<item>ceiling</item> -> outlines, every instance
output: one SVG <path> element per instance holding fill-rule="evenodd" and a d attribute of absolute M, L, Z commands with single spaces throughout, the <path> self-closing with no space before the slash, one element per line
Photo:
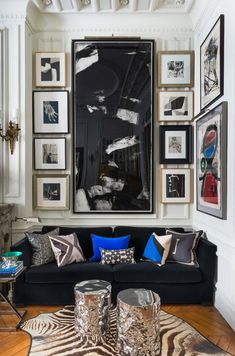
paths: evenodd
<path fill-rule="evenodd" d="M 88 13 L 129 13 L 171 13 L 169 14 L 189 13 L 196 0 L 31 0 L 42 13 Z"/>

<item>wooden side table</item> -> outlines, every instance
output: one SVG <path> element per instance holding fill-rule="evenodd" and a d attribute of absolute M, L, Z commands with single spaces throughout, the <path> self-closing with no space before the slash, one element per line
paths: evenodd
<path fill-rule="evenodd" d="M 19 322 L 17 323 L 15 327 L 0 327 L 0 331 L 14 331 L 19 328 L 22 321 L 23 321 L 25 314 L 26 316 L 27 311 L 25 311 L 21 314 L 14 305 L 13 302 L 13 294 L 14 284 L 19 276 L 26 271 L 26 267 L 24 267 L 13 276 L 11 277 L 0 277 L 0 283 L 6 283 L 10 285 L 9 297 L 4 292 L 0 290 L 0 296 L 4 301 L 8 307 L 11 307 L 7 310 L 0 310 L 0 314 L 14 314 L 19 318 Z"/>

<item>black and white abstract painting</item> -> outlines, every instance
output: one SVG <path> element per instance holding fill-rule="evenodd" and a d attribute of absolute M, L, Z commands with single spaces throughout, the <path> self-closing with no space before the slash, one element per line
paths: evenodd
<path fill-rule="evenodd" d="M 221 15 L 202 44 L 200 48 L 201 80 L 201 110 L 208 106 L 213 102 L 223 95 L 223 87 L 224 75 L 223 71 L 224 61 L 224 15 Z"/>
<path fill-rule="evenodd" d="M 159 121 L 188 121 L 192 120 L 193 114 L 193 91 L 160 91 L 158 95 L 158 101 L 159 115 L 158 117 Z"/>
<path fill-rule="evenodd" d="M 152 213 L 152 134 L 153 100 L 153 66 L 154 44 L 153 40 L 93 40 L 73 40 L 73 103 L 74 125 L 74 154 L 73 205 L 75 213 L 96 213 L 100 212 L 111 213 L 141 212 L 146 213 Z"/>

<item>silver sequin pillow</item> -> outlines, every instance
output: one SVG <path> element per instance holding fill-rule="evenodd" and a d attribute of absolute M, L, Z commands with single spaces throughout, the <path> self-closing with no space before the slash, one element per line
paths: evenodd
<path fill-rule="evenodd" d="M 134 247 L 126 249 L 114 250 L 100 249 L 101 257 L 101 264 L 108 264 L 131 263 L 131 264 L 135 263 L 134 256 Z"/>
<path fill-rule="evenodd" d="M 49 263 L 54 261 L 55 257 L 52 249 L 48 235 L 58 235 L 59 233 L 59 228 L 57 228 L 45 234 L 33 233 L 26 233 L 26 237 L 27 237 L 32 249 L 32 254 L 31 265 L 33 266 L 37 266 Z"/>

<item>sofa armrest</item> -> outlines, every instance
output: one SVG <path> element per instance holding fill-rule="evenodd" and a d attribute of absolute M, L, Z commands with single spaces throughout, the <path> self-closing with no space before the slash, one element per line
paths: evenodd
<path fill-rule="evenodd" d="M 26 237 L 21 240 L 15 243 L 11 248 L 12 251 L 18 251 L 22 252 L 21 260 L 23 261 L 24 266 L 30 266 L 31 262 L 31 248 L 27 238 Z"/>
<path fill-rule="evenodd" d="M 212 282 L 214 285 L 216 275 L 217 257 L 216 253 L 217 249 L 217 246 L 204 238 L 200 238 L 196 252 L 197 254 L 197 258 L 201 272 L 202 272 L 203 280 Z"/>

